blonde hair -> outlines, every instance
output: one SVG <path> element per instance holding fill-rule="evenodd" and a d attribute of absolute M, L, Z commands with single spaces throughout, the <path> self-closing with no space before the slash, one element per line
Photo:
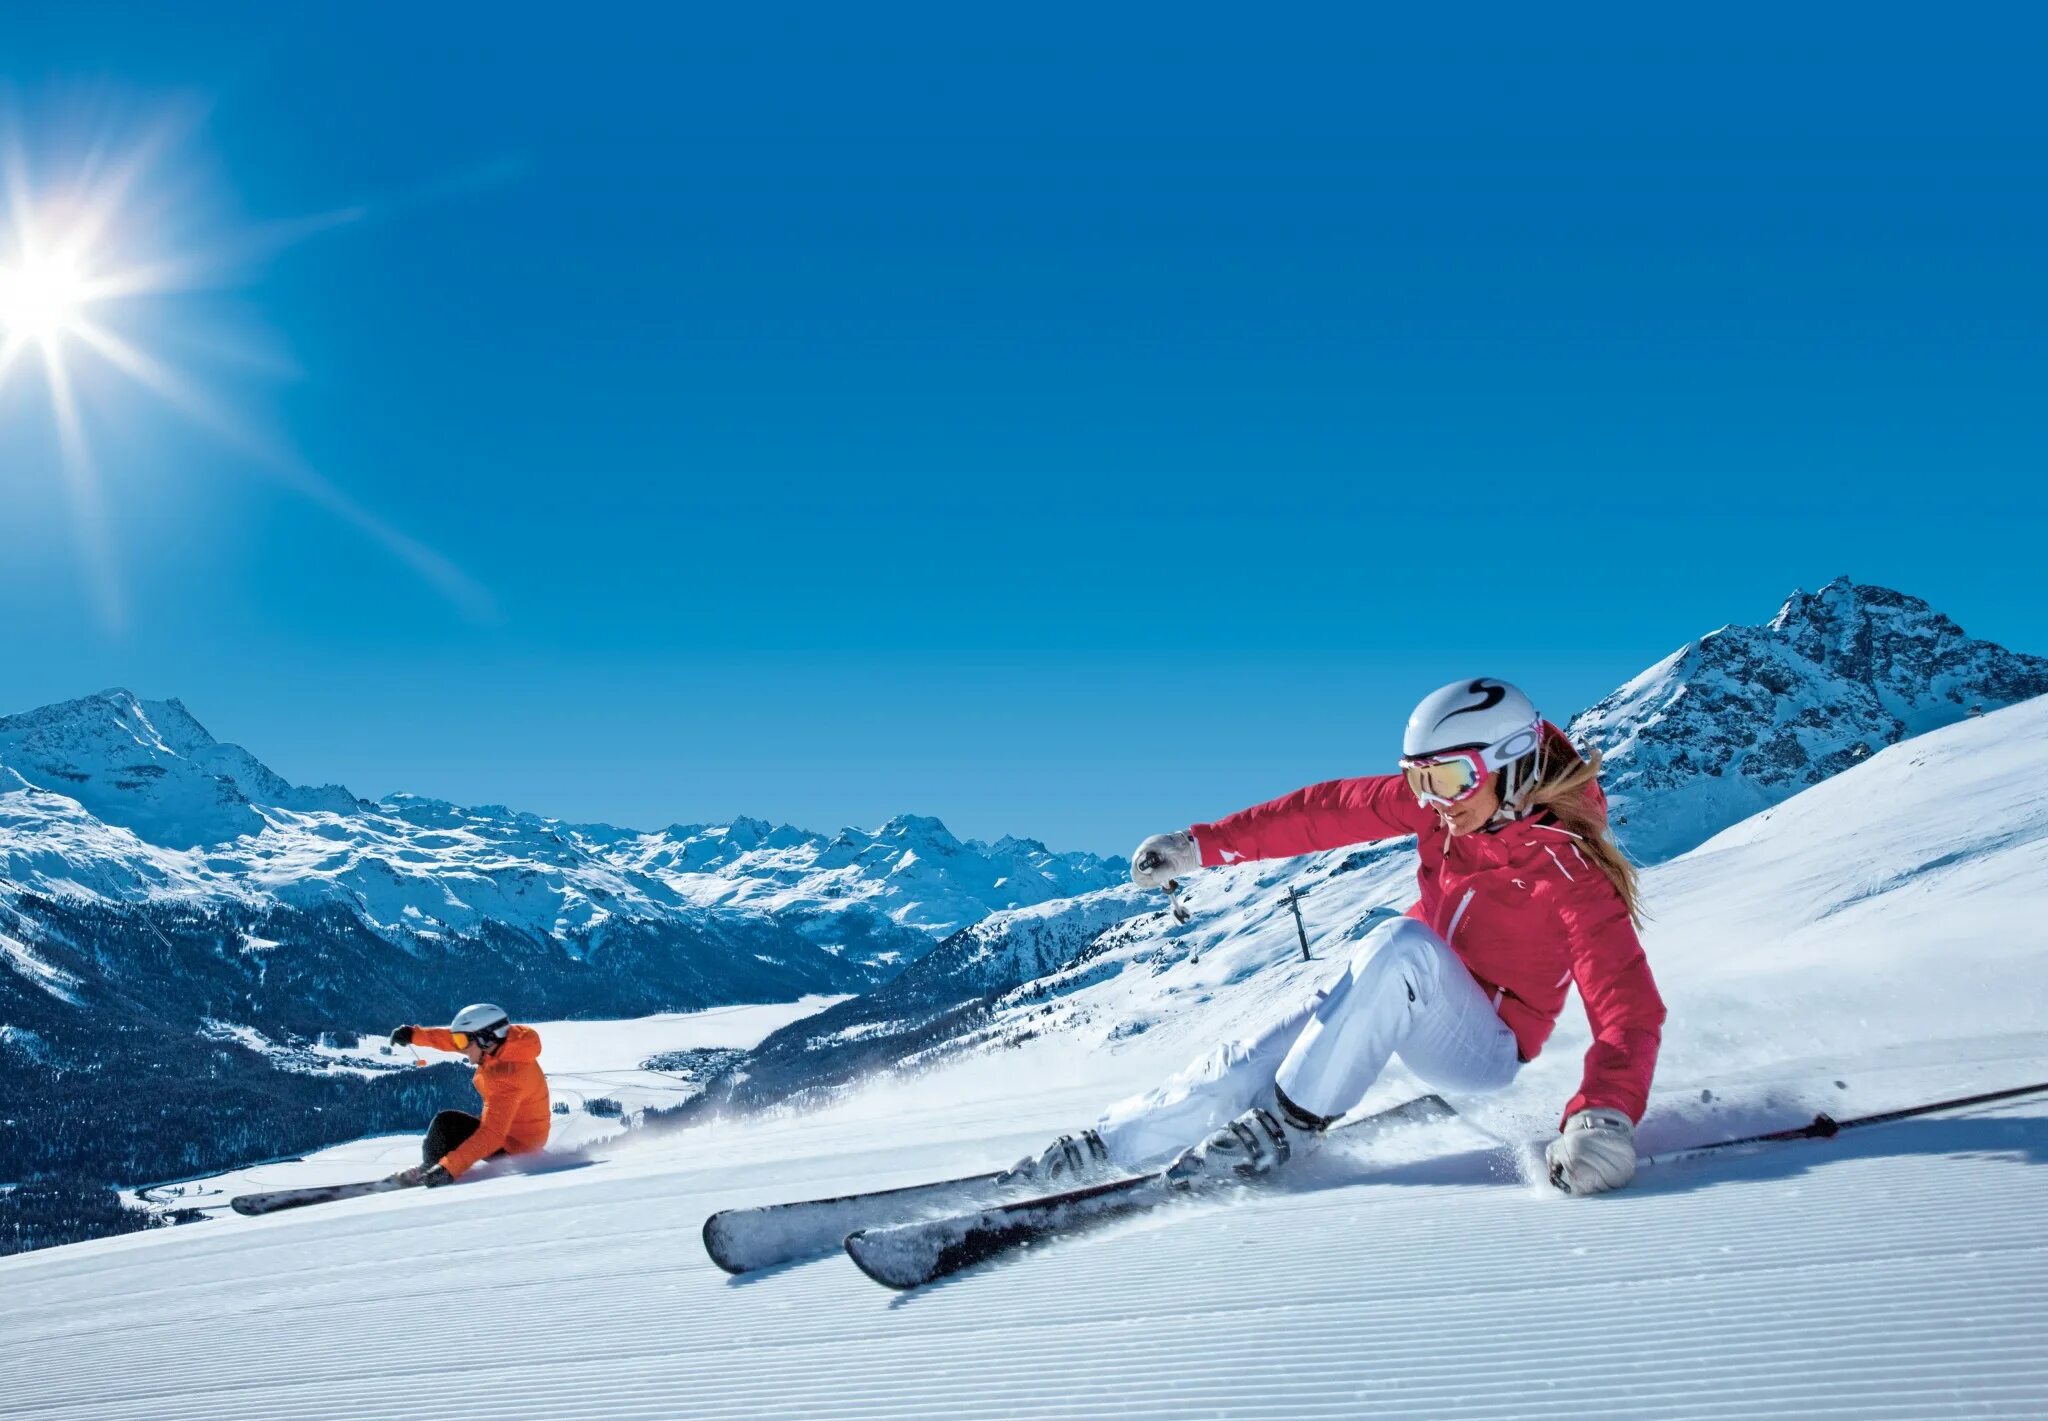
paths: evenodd
<path fill-rule="evenodd" d="M 1645 919 L 1637 871 L 1611 833 L 1606 815 L 1584 791 L 1597 782 L 1602 759 L 1599 750 L 1590 748 L 1590 758 L 1582 758 L 1567 739 L 1547 736 L 1541 752 L 1539 778 L 1522 800 L 1523 812 L 1548 811 L 1561 827 L 1578 837 L 1584 850 L 1613 884 L 1633 924 L 1640 929 Z"/>

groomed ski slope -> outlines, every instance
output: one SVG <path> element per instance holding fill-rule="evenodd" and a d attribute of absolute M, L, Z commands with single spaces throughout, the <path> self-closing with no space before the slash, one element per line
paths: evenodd
<path fill-rule="evenodd" d="M 2042 1417 L 2048 1405 L 2048 1098 L 1652 1169 L 1621 1195 L 1567 1201 L 1517 1172 L 1575 1075 L 1577 1040 L 1561 1038 L 1507 1098 L 1470 1103 L 1472 1119 L 1513 1139 L 1505 1148 L 1471 1123 L 1419 1129 L 1378 1144 L 1371 1158 L 1325 1158 L 1287 1190 L 1180 1206 L 900 1296 L 875 1287 L 839 1257 L 730 1280 L 705 1258 L 696 1232 L 713 1208 L 906 1182 L 1011 1158 L 1176 1063 L 1188 1044 L 1165 1025 L 1114 1042 L 1057 1034 L 859 1093 L 830 1109 L 616 1144 L 589 1168 L 112 1239 L 0 1261 L 0 1414 L 10 1418 L 376 1418 L 480 1411 L 496 1417 Z M 1906 743 L 1655 872 L 1650 949 L 1674 1013 L 1645 1148 L 2048 1078 L 2048 703 L 2035 702 Z M 1142 979 L 1201 1019 L 1262 1000 L 1293 930 L 1277 923 L 1087 990 L 1131 993 Z M 1392 1072 L 1375 1101 L 1413 1088 Z"/>

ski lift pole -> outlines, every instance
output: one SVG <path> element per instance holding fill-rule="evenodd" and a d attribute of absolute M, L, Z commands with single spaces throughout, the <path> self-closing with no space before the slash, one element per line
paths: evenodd
<path fill-rule="evenodd" d="M 1297 928 L 1302 958 L 1304 962 L 1312 960 L 1304 923 L 1299 903 L 1304 895 L 1294 885 L 1290 886 L 1283 900 L 1292 912 Z"/>

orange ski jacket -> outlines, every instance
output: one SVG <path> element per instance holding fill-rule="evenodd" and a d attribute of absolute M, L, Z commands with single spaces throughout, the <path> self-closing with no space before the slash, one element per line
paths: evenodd
<path fill-rule="evenodd" d="M 500 1151 L 516 1155 L 540 1150 L 548 1139 L 552 1117 L 548 1083 L 537 1061 L 541 1051 L 541 1037 L 530 1027 L 513 1025 L 503 1046 L 479 1065 L 473 1080 L 483 1102 L 480 1128 L 438 1162 L 451 1176 L 460 1177 L 468 1168 Z M 413 1027 L 413 1044 L 450 1052 L 457 1049 L 447 1028 Z"/>

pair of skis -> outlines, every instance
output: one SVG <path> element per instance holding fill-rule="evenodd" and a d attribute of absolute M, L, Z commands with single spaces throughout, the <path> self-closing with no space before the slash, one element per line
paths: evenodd
<path fill-rule="evenodd" d="M 892 1190 L 722 1212 L 711 1216 L 702 1229 L 707 1252 L 721 1268 L 738 1275 L 829 1253 L 840 1246 L 867 1276 L 893 1289 L 915 1288 L 1044 1239 L 1190 1195 L 1158 1171 L 1046 1196 L 1002 1197 L 1023 1192 L 996 1173 Z M 1829 1139 L 1845 1131 L 2048 1092 L 2048 1081 L 1838 1120 L 1824 1113 L 1802 1126 L 1734 1138 L 1646 1157 L 1643 1166 L 1667 1165 L 1732 1149 L 1805 1139 Z M 1334 1133 L 1366 1132 L 1396 1124 L 1446 1119 L 1457 1114 L 1441 1097 L 1431 1094 L 1339 1127 Z"/>
<path fill-rule="evenodd" d="M 1048 1195 L 1030 1195 L 1028 1187 L 1007 1183 L 1004 1174 L 978 1175 L 891 1190 L 721 1212 L 710 1216 L 703 1228 L 704 1244 L 713 1261 L 730 1273 L 741 1274 L 830 1253 L 841 1246 L 863 1274 L 886 1286 L 904 1290 L 936 1281 L 975 1264 L 1081 1227 L 1190 1196 L 1190 1188 L 1173 1183 L 1159 1170 Z M 1352 1137 L 1399 1124 L 1442 1120 L 1457 1113 L 1440 1096 L 1428 1095 L 1337 1127 L 1332 1134 Z"/>

